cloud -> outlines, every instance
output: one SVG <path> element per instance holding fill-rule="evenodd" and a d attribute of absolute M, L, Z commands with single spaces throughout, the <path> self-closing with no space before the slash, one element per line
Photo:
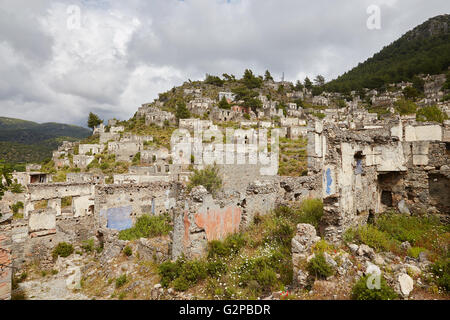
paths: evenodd
<path fill-rule="evenodd" d="M 260 75 L 268 68 L 277 80 L 283 74 L 291 81 L 321 74 L 328 79 L 334 78 L 366 59 L 413 27 L 436 15 L 449 12 L 450 2 L 435 0 L 362 0 L 343 1 L 257 0 L 154 0 L 150 1 L 140 0 L 121 1 L 63 0 L 57 2 L 48 0 L 5 0 L 0 9 L 0 103 L 0 115 L 39 121 L 57 121 L 84 125 L 89 111 L 97 113 L 103 118 L 129 119 L 142 103 L 152 101 L 159 93 L 181 84 L 188 79 L 202 79 L 206 73 L 216 74 L 229 73 L 241 76 L 245 68 L 250 68 Z M 367 30 L 367 7 L 372 4 L 381 6 L 381 30 Z M 80 28 L 67 29 L 67 21 L 74 16 L 68 8 L 75 5 L 80 9 Z"/>

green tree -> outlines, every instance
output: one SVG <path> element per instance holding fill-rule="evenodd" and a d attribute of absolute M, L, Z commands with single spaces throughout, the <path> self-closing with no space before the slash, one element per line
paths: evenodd
<path fill-rule="evenodd" d="M 98 117 L 99 116 L 95 114 L 91 112 L 90 111 L 88 119 L 87 124 L 89 128 L 94 129 L 94 128 L 104 122 L 103 121 Z"/>
<path fill-rule="evenodd" d="M 296 85 L 295 84 L 294 88 L 296 91 L 301 91 L 304 87 L 300 80 L 297 80 Z"/>
<path fill-rule="evenodd" d="M 218 106 L 220 107 L 218 108 L 225 109 L 230 109 L 231 107 L 227 100 L 226 101 L 225 95 L 219 102 Z"/>
<path fill-rule="evenodd" d="M 206 78 L 204 82 L 207 84 L 210 84 L 216 86 L 222 87 L 224 83 L 224 80 L 220 79 L 218 76 L 214 76 L 212 75 L 206 74 Z"/>
<path fill-rule="evenodd" d="M 188 185 L 188 190 L 191 190 L 195 186 L 201 185 L 205 187 L 211 194 L 214 194 L 222 188 L 222 180 L 219 175 L 219 170 L 217 166 L 208 166 L 202 170 L 194 170 L 194 172 L 190 178 L 190 181 Z"/>
<path fill-rule="evenodd" d="M 186 119 L 191 117 L 190 113 L 186 106 L 186 104 L 182 101 L 181 101 L 177 103 L 176 114 L 175 113 L 176 117 L 177 120 L 182 119 Z"/>
<path fill-rule="evenodd" d="M 444 113 L 435 105 L 431 106 L 427 106 L 422 108 L 417 111 L 416 116 L 416 120 L 419 121 L 433 121 L 443 123 L 444 120 L 448 119 L 448 116 Z"/>
<path fill-rule="evenodd" d="M 246 69 L 244 73 L 243 77 L 241 80 L 244 85 L 249 89 L 260 88 L 262 84 L 263 80 L 259 77 L 256 77 L 250 69 Z"/>
<path fill-rule="evenodd" d="M 267 70 L 265 71 L 264 80 L 267 81 L 273 81 L 273 78 L 270 73 L 269 70 Z"/>
<path fill-rule="evenodd" d="M 419 91 L 414 87 L 407 86 L 403 91 L 403 95 L 404 93 L 405 98 L 411 100 L 416 101 L 416 100 L 420 95 Z"/>
<path fill-rule="evenodd" d="M 308 89 L 311 89 L 312 87 L 312 83 L 311 81 L 307 76 L 304 81 L 304 87 Z"/>
<path fill-rule="evenodd" d="M 325 78 L 321 75 L 317 75 L 315 79 L 314 80 L 315 85 L 318 86 L 323 86 L 325 83 Z"/>

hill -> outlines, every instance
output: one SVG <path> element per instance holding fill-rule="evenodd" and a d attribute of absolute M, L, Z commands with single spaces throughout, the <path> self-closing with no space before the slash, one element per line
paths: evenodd
<path fill-rule="evenodd" d="M 402 37 L 391 44 L 385 47 L 379 52 L 354 68 L 326 84 L 325 91 L 344 92 L 352 90 L 358 90 L 362 88 L 379 88 L 389 83 L 394 83 L 413 80 L 414 76 L 420 74 L 435 74 L 447 72 L 450 65 L 450 15 L 447 14 L 434 17 L 430 19 L 406 33 Z"/>
<path fill-rule="evenodd" d="M 4 160 L 11 163 L 28 162 L 40 162 L 46 158 L 51 157 L 52 151 L 56 149 L 64 140 L 73 141 L 85 138 L 91 135 L 91 130 L 81 127 L 72 125 L 57 123 L 46 123 L 40 124 L 35 122 L 12 118 L 0 117 L 0 159 Z"/>

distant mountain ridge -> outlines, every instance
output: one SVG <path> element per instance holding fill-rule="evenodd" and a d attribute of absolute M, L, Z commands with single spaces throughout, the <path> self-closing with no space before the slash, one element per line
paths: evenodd
<path fill-rule="evenodd" d="M 79 140 L 87 137 L 91 135 L 91 130 L 79 126 L 57 123 L 46 123 L 40 124 L 35 122 L 12 118 L 0 117 L 0 159 L 13 163 L 24 162 L 40 162 L 46 158 L 51 157 L 52 151 L 56 149 L 64 140 L 73 141 Z"/>
<path fill-rule="evenodd" d="M 325 90 L 329 91 L 342 92 L 352 90 L 358 90 L 362 88 L 379 88 L 389 83 L 394 83 L 404 81 L 410 81 L 415 75 L 422 74 L 431 74 L 446 73 L 450 65 L 450 15 L 446 14 L 431 18 L 422 24 L 407 32 L 401 37 L 364 62 L 325 85 Z"/>

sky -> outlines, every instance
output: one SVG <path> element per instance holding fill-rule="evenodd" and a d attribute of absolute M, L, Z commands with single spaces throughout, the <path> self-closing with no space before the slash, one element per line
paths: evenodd
<path fill-rule="evenodd" d="M 39 122 L 59 122 L 85 126 L 89 112 L 94 112 L 104 119 L 130 119 L 141 104 L 153 101 L 159 94 L 188 80 L 203 80 L 206 73 L 216 75 L 227 73 L 241 77 L 246 67 L 261 75 L 268 69 L 276 81 L 281 79 L 283 72 L 287 81 L 303 80 L 308 75 L 312 80 L 318 73 L 330 80 L 349 70 L 386 46 L 414 27 L 437 15 L 450 13 L 450 1 L 444 0 L 318 0 L 312 1 L 292 0 L 61 0 L 0 0 L 0 115 Z M 379 21 L 377 28 L 368 28 L 368 22 Z"/>

